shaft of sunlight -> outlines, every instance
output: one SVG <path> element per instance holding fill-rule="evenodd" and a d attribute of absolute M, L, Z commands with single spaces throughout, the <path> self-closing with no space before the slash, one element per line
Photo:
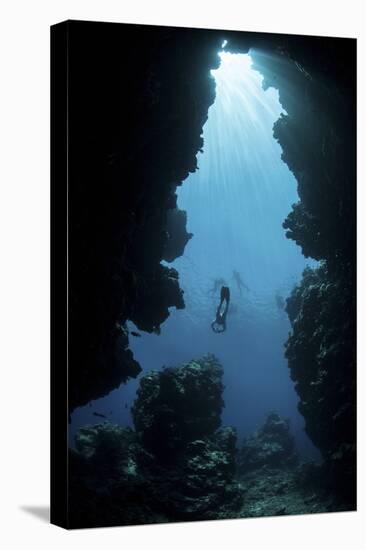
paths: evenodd
<path fill-rule="evenodd" d="M 279 102 L 278 93 L 273 87 L 265 91 L 262 87 L 263 76 L 252 69 L 250 55 L 242 55 L 220 52 L 221 64 L 217 70 L 211 71 L 216 83 L 216 100 L 209 112 L 209 117 L 204 129 L 204 153 L 199 155 L 198 162 L 199 170 L 190 176 L 178 192 L 178 206 L 188 211 L 188 228 L 195 236 L 186 247 L 186 256 L 195 257 L 196 270 L 203 278 L 195 283 L 195 287 L 206 284 L 207 277 L 221 276 L 229 279 L 233 269 L 240 271 L 251 288 L 263 295 L 279 289 L 288 290 L 293 281 L 300 276 L 305 264 L 299 248 L 286 238 L 282 223 L 291 209 L 292 204 L 298 200 L 296 180 L 281 159 L 281 148 L 273 137 L 273 123 L 285 112 Z M 187 264 L 179 258 L 176 262 L 184 285 Z"/>

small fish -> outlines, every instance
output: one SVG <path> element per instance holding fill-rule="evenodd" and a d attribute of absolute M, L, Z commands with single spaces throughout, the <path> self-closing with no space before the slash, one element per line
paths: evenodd
<path fill-rule="evenodd" d="M 107 417 L 104 415 L 104 414 L 96 412 L 93 412 L 93 415 L 98 417 L 105 418 Z"/>
<path fill-rule="evenodd" d="M 135 331 L 131 331 L 130 334 L 136 337 L 141 337 L 141 334 Z"/>

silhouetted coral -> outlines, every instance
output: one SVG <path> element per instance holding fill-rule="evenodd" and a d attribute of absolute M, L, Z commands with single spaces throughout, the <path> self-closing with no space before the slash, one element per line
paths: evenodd
<path fill-rule="evenodd" d="M 296 177 L 300 201 L 294 205 L 283 224 L 287 237 L 293 239 L 301 248 L 304 255 L 322 261 L 320 269 L 305 270 L 302 281 L 293 291 L 287 303 L 287 310 L 293 329 L 286 345 L 286 351 L 292 378 L 300 398 L 299 410 L 304 417 L 308 435 L 321 451 L 325 461 L 324 475 L 345 505 L 354 510 L 356 495 L 356 365 L 356 80 L 356 41 L 333 38 L 328 40 L 315 39 L 310 48 L 303 48 L 306 38 L 289 36 L 287 44 L 269 56 L 263 51 L 253 51 L 254 66 L 265 76 L 264 87 L 273 86 L 279 90 L 280 102 L 286 111 L 274 125 L 274 135 L 282 147 L 282 158 Z"/>
<path fill-rule="evenodd" d="M 352 282 L 333 277 L 324 264 L 315 270 L 305 269 L 301 284 L 295 288 L 287 302 L 287 310 L 292 326 L 292 331 L 286 344 L 286 354 L 292 378 L 296 383 L 295 388 L 300 397 L 299 410 L 304 417 L 306 432 L 322 453 L 326 467 L 324 473 L 329 479 L 328 483 L 352 508 L 355 504 L 355 473 L 356 405 L 354 300 Z"/>
<path fill-rule="evenodd" d="M 73 527 L 104 525 L 211 519 L 235 516 L 241 506 L 242 496 L 235 478 L 236 434 L 233 428 L 219 429 L 222 406 L 222 368 L 215 357 L 211 355 L 179 367 L 150 372 L 142 380 L 133 409 L 135 431 L 106 423 L 81 428 L 76 435 L 75 444 L 76 450 L 70 450 L 70 483 L 71 523 Z"/>
<path fill-rule="evenodd" d="M 223 403 L 222 396 L 223 387 L 222 382 L 223 368 L 211 354 L 198 361 L 192 361 L 178 368 L 166 368 L 161 371 L 152 371 L 142 379 L 137 393 L 137 397 L 132 408 L 132 414 L 136 430 L 140 435 L 146 448 L 158 455 L 165 461 L 186 446 L 188 442 L 214 433 L 220 426 Z"/>
<path fill-rule="evenodd" d="M 188 233 L 186 229 L 187 221 L 187 212 L 182 210 L 175 208 L 167 210 L 167 219 L 166 223 L 167 239 L 165 245 L 163 256 L 164 260 L 171 262 L 175 259 L 183 254 L 187 242 L 193 237 L 193 233 Z"/>
<path fill-rule="evenodd" d="M 68 115 L 72 130 L 68 144 L 70 205 L 68 215 L 70 240 L 69 255 L 69 310 L 70 320 L 69 405 L 71 410 L 107 393 L 132 377 L 136 377 L 141 369 L 128 349 L 128 336 L 121 337 L 115 323 L 123 326 L 129 318 L 143 331 L 157 331 L 168 316 L 170 307 L 183 308 L 184 303 L 178 280 L 178 273 L 159 264 L 163 258 L 171 259 L 182 252 L 188 235 L 181 230 L 185 215 L 179 213 L 176 204 L 175 188 L 197 167 L 196 155 L 203 145 L 202 129 L 215 96 L 215 83 L 209 71 L 219 65 L 220 35 L 208 31 L 133 25 L 119 25 L 70 21 L 68 25 L 68 41 L 72 55 L 68 67 L 71 90 Z M 127 51 L 126 44 L 134 44 Z"/>
<path fill-rule="evenodd" d="M 290 432 L 290 425 L 289 420 L 281 419 L 277 413 L 270 413 L 267 418 L 263 426 L 251 436 L 245 439 L 238 453 L 238 472 L 242 474 L 265 467 L 274 468 L 285 468 L 294 467 L 298 461 L 298 455 L 295 446 L 294 439 Z"/>

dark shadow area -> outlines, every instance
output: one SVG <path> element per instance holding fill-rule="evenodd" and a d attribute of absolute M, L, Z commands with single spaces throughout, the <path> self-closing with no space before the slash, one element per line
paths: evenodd
<path fill-rule="evenodd" d="M 20 509 L 25 512 L 35 517 L 44 522 L 49 523 L 50 521 L 50 507 L 48 506 L 20 506 Z"/>

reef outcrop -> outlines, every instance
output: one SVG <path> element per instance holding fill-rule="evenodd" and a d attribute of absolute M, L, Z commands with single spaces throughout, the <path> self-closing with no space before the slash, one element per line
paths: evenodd
<path fill-rule="evenodd" d="M 254 470 L 260 469 L 264 467 L 280 469 L 281 468 L 288 469 L 297 465 L 299 460 L 297 451 L 296 451 L 294 438 L 290 431 L 290 424 L 289 420 L 282 419 L 278 414 L 273 412 L 268 415 L 264 424 L 257 432 L 245 439 L 238 453 L 238 473 L 242 475 Z"/>
<path fill-rule="evenodd" d="M 339 500 L 339 496 L 327 479 L 327 464 L 318 464 L 311 462 L 300 462 L 293 435 L 291 434 L 289 421 L 280 417 L 277 413 L 272 412 L 268 416 L 263 426 L 253 434 L 245 439 L 238 451 L 237 465 L 237 474 L 241 490 L 243 494 L 243 503 L 240 513 L 241 517 L 254 517 L 341 511 L 347 509 L 347 505 Z"/>
<path fill-rule="evenodd" d="M 328 482 L 339 494 L 339 498 L 345 500 L 351 507 L 355 506 L 356 481 L 355 477 L 356 429 L 356 383 L 355 366 L 356 362 L 354 312 L 354 293 L 350 281 L 346 282 L 339 278 L 333 278 L 325 263 L 316 270 L 305 270 L 301 283 L 293 291 L 287 302 L 287 310 L 292 326 L 292 331 L 286 344 L 286 354 L 292 378 L 295 382 L 295 388 L 300 397 L 299 410 L 305 419 L 305 428 L 308 435 L 321 451 L 327 468 L 323 474 L 328 476 Z"/>
<path fill-rule="evenodd" d="M 70 450 L 70 522 L 73 527 L 147 523 L 225 518 L 236 515 L 242 503 L 242 495 L 235 477 L 236 469 L 236 433 L 232 427 L 221 428 L 222 392 L 222 368 L 214 356 L 210 355 L 176 368 L 169 368 L 149 373 L 143 378 L 132 410 L 135 430 L 106 423 L 81 428 L 75 438 L 75 450 Z"/>
<path fill-rule="evenodd" d="M 166 368 L 161 371 L 153 371 L 142 378 L 132 410 L 133 421 L 137 431 L 141 436 L 145 447 L 165 461 L 169 460 L 186 447 L 187 443 L 204 436 L 211 435 L 218 429 L 221 423 L 221 413 L 223 405 L 222 395 L 223 389 L 222 378 L 223 372 L 221 366 L 213 356 L 209 355 L 202 360 L 191 362 L 178 368 Z"/>
<path fill-rule="evenodd" d="M 240 486 L 244 494 L 241 517 L 255 517 L 292 515 L 331 512 L 344 511 L 346 508 L 337 502 L 332 491 L 324 487 L 323 478 L 324 470 L 315 465 L 309 464 L 301 464 L 295 468 L 271 468 L 267 467 L 257 470 L 253 470 L 240 477 Z"/>
<path fill-rule="evenodd" d="M 167 239 L 165 245 L 163 259 L 169 262 L 171 262 L 183 254 L 187 242 L 193 237 L 192 233 L 187 232 L 186 228 L 187 222 L 187 212 L 176 208 L 167 210 L 167 218 L 166 223 Z"/>

